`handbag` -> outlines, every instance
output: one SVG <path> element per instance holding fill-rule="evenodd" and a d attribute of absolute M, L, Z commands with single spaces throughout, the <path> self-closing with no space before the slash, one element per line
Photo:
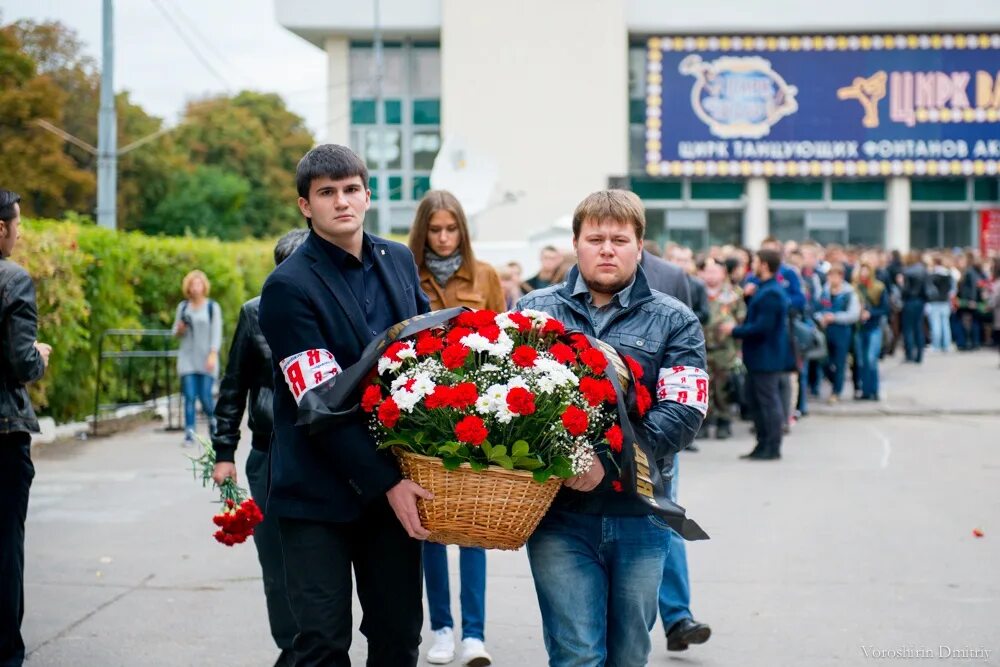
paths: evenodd
<path fill-rule="evenodd" d="M 792 328 L 796 346 L 802 359 L 809 361 L 821 360 L 827 357 L 827 340 L 824 332 L 819 328 L 802 319 L 796 319 L 793 323 Z"/>

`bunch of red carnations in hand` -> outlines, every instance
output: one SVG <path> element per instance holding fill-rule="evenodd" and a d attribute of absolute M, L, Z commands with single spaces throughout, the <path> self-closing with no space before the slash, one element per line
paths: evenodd
<path fill-rule="evenodd" d="M 217 541 L 227 546 L 245 542 L 247 538 L 253 535 L 254 529 L 263 519 L 263 515 L 258 506 L 251 497 L 238 504 L 230 499 L 224 500 L 224 510 L 213 517 L 213 521 L 220 529 L 215 532 L 214 536 Z"/>
<path fill-rule="evenodd" d="M 371 415 L 371 427 L 380 447 L 392 447 L 443 459 L 444 467 L 454 469 L 466 462 L 476 471 L 494 465 L 507 469 L 532 471 L 536 480 L 542 482 L 553 476 L 563 478 L 585 473 L 592 466 L 595 453 L 622 451 L 622 434 L 617 422 L 616 391 L 605 373 L 609 359 L 582 334 L 567 333 L 562 323 L 543 312 L 530 310 L 499 313 L 482 310 L 462 313 L 448 324 L 390 344 L 379 360 L 373 381 L 363 390 L 362 408 Z"/>
<path fill-rule="evenodd" d="M 217 485 L 220 495 L 220 502 L 223 506 L 222 511 L 214 515 L 213 522 L 219 529 L 213 535 L 219 543 L 229 546 L 245 542 L 247 538 L 253 535 L 255 527 L 260 524 L 264 517 L 259 507 L 246 490 L 242 488 L 231 478 L 226 478 L 221 485 Z M 198 457 L 187 457 L 192 461 L 195 478 L 201 477 L 203 486 L 214 482 L 212 477 L 216 461 L 216 453 L 211 443 L 195 435 L 202 447 L 202 454 Z"/>

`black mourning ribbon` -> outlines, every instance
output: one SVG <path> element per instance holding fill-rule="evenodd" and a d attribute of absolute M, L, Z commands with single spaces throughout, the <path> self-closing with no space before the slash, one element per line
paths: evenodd
<path fill-rule="evenodd" d="M 684 539 L 689 541 L 710 539 L 696 522 L 686 517 L 685 509 L 670 500 L 668 483 L 663 478 L 649 447 L 638 439 L 630 421 L 626 404 L 626 393 L 617 374 L 622 371 L 635 387 L 635 380 L 628 366 L 612 347 L 584 333 L 591 345 L 603 351 L 609 362 L 604 373 L 615 388 L 619 421 L 623 434 L 623 447 L 620 461 L 623 488 L 645 507 L 661 518 Z M 376 365 L 380 356 L 391 343 L 445 324 L 470 308 L 457 307 L 440 310 L 410 318 L 391 327 L 372 340 L 365 348 L 358 361 L 323 384 L 305 393 L 298 407 L 297 426 L 307 426 L 312 435 L 341 420 L 353 417 L 360 411 L 357 391 L 360 385 Z"/>

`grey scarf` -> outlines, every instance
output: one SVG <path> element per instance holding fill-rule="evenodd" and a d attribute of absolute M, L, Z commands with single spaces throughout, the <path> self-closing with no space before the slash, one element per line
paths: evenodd
<path fill-rule="evenodd" d="M 429 249 L 425 249 L 424 257 L 424 261 L 428 269 L 434 277 L 436 282 L 443 288 L 448 281 L 461 266 L 463 259 L 461 252 L 457 250 L 451 256 L 445 257 L 441 257 Z"/>

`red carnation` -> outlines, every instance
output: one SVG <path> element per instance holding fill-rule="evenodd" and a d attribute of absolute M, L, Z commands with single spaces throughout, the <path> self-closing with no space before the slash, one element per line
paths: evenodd
<path fill-rule="evenodd" d="M 625 360 L 632 374 L 637 380 L 642 378 L 644 373 L 642 366 L 635 358 L 629 355 L 624 355 Z"/>
<path fill-rule="evenodd" d="M 650 408 L 652 404 L 652 398 L 647 388 L 640 384 L 636 384 L 636 398 L 637 408 L 640 416 L 643 416 Z"/>
<path fill-rule="evenodd" d="M 495 325 L 495 321 L 497 316 L 497 312 L 487 309 L 484 309 L 473 312 L 474 328 L 481 329 L 490 326 Z"/>
<path fill-rule="evenodd" d="M 587 429 L 589 424 L 589 420 L 586 412 L 580 408 L 570 404 L 566 409 L 561 417 L 562 422 L 567 431 L 574 437 L 582 435 Z"/>
<path fill-rule="evenodd" d="M 519 332 L 526 333 L 532 329 L 533 323 L 531 319 L 519 312 L 512 312 L 507 315 L 511 321 L 515 323 Z"/>
<path fill-rule="evenodd" d="M 558 319 L 551 318 L 546 321 L 541 330 L 542 335 L 552 334 L 559 335 L 565 335 L 565 327 Z"/>
<path fill-rule="evenodd" d="M 612 488 L 615 492 L 619 492 L 619 493 L 623 491 L 622 483 L 618 480 L 614 480 L 613 482 L 612 480 Z"/>
<path fill-rule="evenodd" d="M 570 335 L 571 344 L 574 349 L 578 351 L 583 351 L 592 347 L 585 335 L 579 333 L 575 333 Z"/>
<path fill-rule="evenodd" d="M 514 364 L 520 367 L 529 368 L 534 366 L 538 355 L 537 350 L 527 345 L 521 345 L 514 349 L 511 358 Z"/>
<path fill-rule="evenodd" d="M 607 359 L 601 350 L 594 348 L 589 348 L 580 352 L 580 360 L 595 374 L 600 375 L 604 373 L 608 363 Z"/>
<path fill-rule="evenodd" d="M 532 414 L 536 411 L 535 398 L 535 394 L 522 387 L 515 387 L 510 389 L 507 395 L 506 400 L 507 405 L 511 412 L 520 415 L 528 415 Z"/>
<path fill-rule="evenodd" d="M 476 326 L 476 311 L 466 311 L 459 314 L 455 320 L 455 322 L 459 327 L 472 328 Z"/>
<path fill-rule="evenodd" d="M 492 343 L 495 343 L 499 338 L 501 331 L 499 327 L 494 324 L 490 324 L 479 329 L 478 333 Z"/>
<path fill-rule="evenodd" d="M 461 339 L 474 332 L 471 328 L 459 326 L 449 331 L 445 338 L 446 342 L 450 344 L 456 344 L 460 343 Z"/>
<path fill-rule="evenodd" d="M 444 385 L 437 385 L 432 392 L 425 397 L 425 405 L 427 409 L 436 409 L 449 406 L 451 400 L 452 388 Z"/>
<path fill-rule="evenodd" d="M 361 405 L 364 411 L 370 413 L 372 412 L 382 399 L 381 389 L 375 385 L 369 385 L 365 390 L 362 396 Z"/>
<path fill-rule="evenodd" d="M 393 428 L 397 423 L 400 417 L 400 411 L 398 406 L 394 400 L 390 397 L 379 405 L 377 413 L 377 417 L 384 427 L 389 428 Z"/>
<path fill-rule="evenodd" d="M 453 370 L 461 367 L 465 362 L 470 351 L 466 346 L 457 343 L 446 346 L 442 353 L 442 362 L 448 369 Z"/>
<path fill-rule="evenodd" d="M 568 365 L 576 362 L 576 354 L 571 347 L 563 343 L 555 343 L 549 350 L 550 354 L 558 361 L 563 364 Z"/>
<path fill-rule="evenodd" d="M 439 352 L 443 349 L 444 345 L 443 341 L 439 338 L 428 333 L 424 332 L 418 336 L 416 343 L 415 350 L 417 355 L 424 356 Z"/>
<path fill-rule="evenodd" d="M 618 454 L 622 452 L 623 438 L 623 433 L 621 428 L 617 423 L 606 431 L 605 436 L 613 453 Z"/>
<path fill-rule="evenodd" d="M 455 433 L 458 440 L 478 447 L 488 436 L 488 432 L 482 419 L 477 416 L 470 415 L 465 417 L 455 425 Z"/>
<path fill-rule="evenodd" d="M 579 387 L 581 392 L 591 407 L 596 407 L 600 405 L 604 402 L 612 403 L 616 401 L 616 394 L 612 383 L 606 378 L 597 379 L 592 377 L 586 376 L 580 380 Z"/>
<path fill-rule="evenodd" d="M 393 362 L 397 362 L 401 361 L 397 356 L 399 352 L 407 348 L 407 344 L 401 341 L 397 341 L 389 345 L 388 347 L 382 356 Z"/>
<path fill-rule="evenodd" d="M 457 409 L 463 409 L 471 406 L 475 404 L 479 397 L 477 388 L 475 384 L 471 382 L 466 382 L 458 384 L 451 388 L 449 403 L 450 407 Z"/>

